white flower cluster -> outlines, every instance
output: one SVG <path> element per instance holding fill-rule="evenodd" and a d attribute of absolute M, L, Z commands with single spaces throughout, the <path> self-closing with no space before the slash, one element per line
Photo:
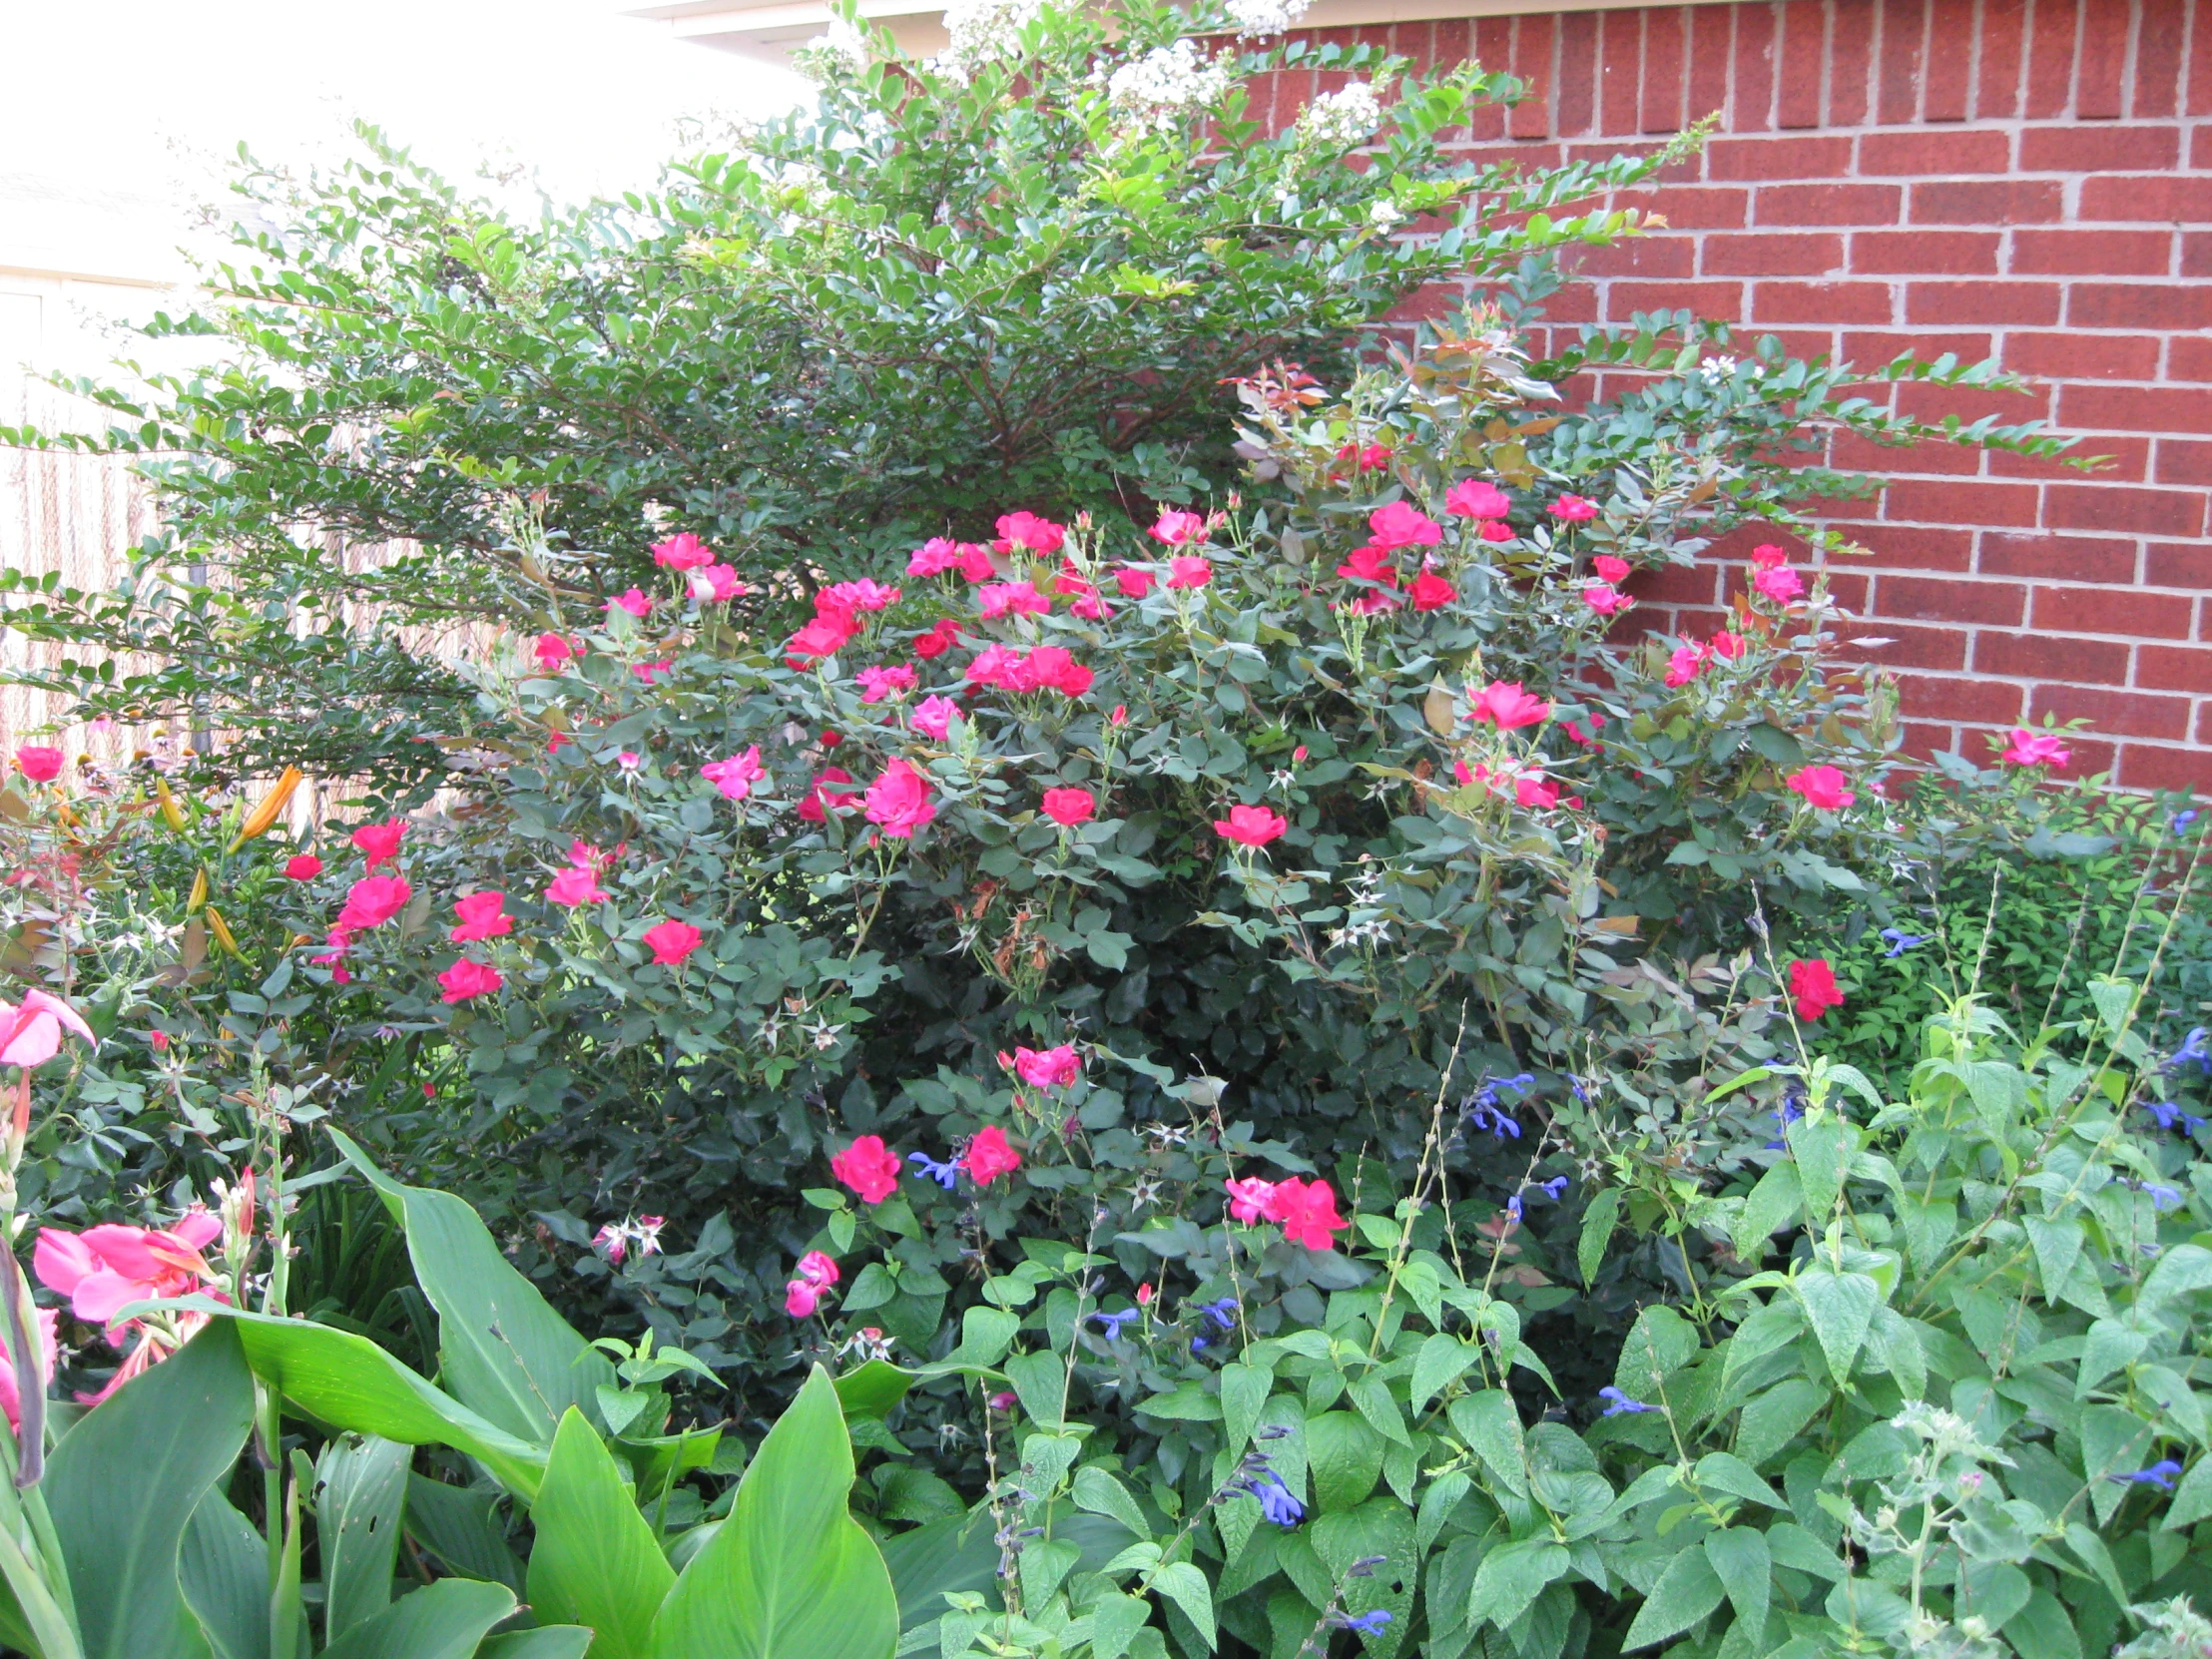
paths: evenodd
<path fill-rule="evenodd" d="M 1311 0 L 1230 0 L 1229 11 L 1238 24 L 1239 37 L 1250 38 L 1281 34 L 1297 24 L 1308 9 Z"/>
<path fill-rule="evenodd" d="M 824 81 L 857 73 L 865 61 L 867 43 L 861 31 L 849 18 L 833 15 L 826 32 L 810 41 L 795 56 L 796 65 L 813 80 Z"/>
<path fill-rule="evenodd" d="M 1382 108 L 1370 84 L 1355 82 L 1334 93 L 1325 93 L 1308 104 L 1298 117 L 1297 130 L 1301 143 L 1331 149 L 1351 149 L 1367 142 L 1382 123 Z"/>
<path fill-rule="evenodd" d="M 951 41 L 942 61 L 956 71 L 970 72 L 981 65 L 1014 55 L 1019 49 L 1019 33 L 1042 13 L 1045 0 L 952 0 L 944 14 L 944 22 Z"/>
<path fill-rule="evenodd" d="M 1176 131 L 1186 119 L 1209 108 L 1227 92 L 1232 74 L 1226 59 L 1201 59 L 1196 42 L 1185 38 L 1115 68 L 1107 84 L 1109 99 L 1122 131 L 1167 134 Z"/>

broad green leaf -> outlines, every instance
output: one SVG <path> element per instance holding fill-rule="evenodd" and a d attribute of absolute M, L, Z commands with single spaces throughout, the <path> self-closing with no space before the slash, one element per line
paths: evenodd
<path fill-rule="evenodd" d="M 378 1615 L 356 1626 L 325 1649 L 321 1659 L 472 1659 L 489 1630 L 515 1612 L 516 1598 L 504 1585 L 461 1579 L 444 1579 L 405 1595 Z"/>
<path fill-rule="evenodd" d="M 1757 1264 L 1767 1252 L 1771 1236 L 1803 1210 L 1804 1200 L 1797 1164 L 1785 1160 L 1769 1168 L 1746 1199 L 1732 1232 L 1732 1240 L 1736 1253 L 1747 1262 Z"/>
<path fill-rule="evenodd" d="M 1735 1451 L 1750 1467 L 1757 1468 L 1778 1453 L 1832 1397 L 1829 1388 L 1805 1379 L 1792 1377 L 1745 1403 L 1736 1430 Z"/>
<path fill-rule="evenodd" d="M 1856 1358 L 1864 1345 L 1875 1311 L 1884 1301 L 1878 1283 L 1870 1276 L 1854 1273 L 1840 1274 L 1825 1267 L 1805 1271 L 1790 1281 L 1837 1382 L 1848 1382 Z"/>
<path fill-rule="evenodd" d="M 1732 1526 L 1707 1534 L 1703 1542 L 1707 1558 L 1754 1643 L 1754 1652 L 1766 1626 L 1771 1590 L 1772 1567 L 1766 1539 L 1760 1532 L 1741 1526 Z"/>
<path fill-rule="evenodd" d="M 1700 1486 L 1719 1490 L 1787 1513 L 1788 1505 L 1743 1459 L 1727 1452 L 1712 1452 L 1701 1458 L 1695 1467 L 1694 1477 Z"/>
<path fill-rule="evenodd" d="M 1592 1284 L 1600 1267 L 1622 1206 L 1622 1198 L 1618 1189 L 1606 1188 L 1593 1198 L 1585 1211 L 1578 1237 L 1577 1264 L 1582 1284 L 1586 1287 Z"/>
<path fill-rule="evenodd" d="M 417 1283 L 438 1314 L 442 1376 L 452 1395 L 498 1428 L 531 1443 L 549 1444 L 562 1411 L 573 1404 L 599 1427 L 597 1388 L 617 1382 L 612 1364 L 564 1322 L 503 1255 L 473 1208 L 457 1195 L 403 1185 L 382 1174 L 353 1142 L 333 1130 L 332 1138 L 342 1155 L 368 1178 L 405 1231 Z"/>
<path fill-rule="evenodd" d="M 1162 1565 L 1151 1574 L 1150 1583 L 1153 1590 L 1173 1601 L 1203 1636 L 1210 1648 L 1216 1645 L 1216 1626 L 1210 1586 L 1204 1573 L 1192 1562 L 1178 1561 Z"/>
<path fill-rule="evenodd" d="M 838 1377 L 835 1383 L 841 1407 L 847 1417 L 881 1418 L 904 1397 L 914 1380 L 912 1375 L 884 1361 L 870 1360 L 854 1370 Z"/>
<path fill-rule="evenodd" d="M 2079 1429 L 2082 1472 L 2088 1478 L 2090 1503 L 2099 1527 L 2108 1523 L 2133 1486 L 2108 1477 L 2140 1468 L 2149 1460 L 2153 1426 L 2120 1406 L 2090 1405 L 2081 1412 Z"/>
<path fill-rule="evenodd" d="M 2145 1280 L 2137 1304 L 2146 1309 L 2154 1308 L 2173 1298 L 2212 1286 L 2212 1251 L 2195 1244 L 2175 1245 L 2164 1252 Z"/>
<path fill-rule="evenodd" d="M 1004 1357 L 1020 1327 L 1020 1316 L 1007 1310 L 977 1304 L 963 1314 L 961 1339 L 953 1353 L 947 1356 L 946 1364 L 986 1367 L 996 1366 Z"/>
<path fill-rule="evenodd" d="M 2082 1646 L 2068 1609 L 2047 1588 L 2035 1587 L 2023 1608 L 2003 1625 L 2003 1633 L 2023 1659 L 2083 1659 Z"/>
<path fill-rule="evenodd" d="M 2111 1319 L 2102 1319 L 2091 1324 L 2076 1375 L 2074 1398 L 2083 1399 L 2095 1384 L 2136 1360 L 2148 1346 L 2150 1339 L 2146 1333 Z"/>
<path fill-rule="evenodd" d="M 1111 1516 L 1140 1536 L 1148 1534 L 1151 1529 L 1135 1499 L 1121 1480 L 1106 1470 L 1093 1465 L 1077 1470 L 1071 1492 L 1072 1500 L 1081 1508 L 1091 1512 Z"/>
<path fill-rule="evenodd" d="M 1015 1389 L 1021 1405 L 1033 1421 L 1048 1427 L 1057 1427 L 1061 1422 L 1067 1380 L 1066 1365 L 1056 1353 L 1042 1352 L 1015 1356 L 1006 1362 L 1004 1369 Z"/>
<path fill-rule="evenodd" d="M 1957 1600 L 1957 1613 L 1979 1617 L 1992 1629 L 2001 1628 L 2025 1605 L 2032 1587 L 2025 1572 L 2011 1562 L 1966 1560 L 1963 1593 Z"/>
<path fill-rule="evenodd" d="M 2084 1242 L 2083 1230 L 2079 1222 L 2071 1219 L 2055 1221 L 2033 1216 L 2023 1218 L 2023 1224 L 2034 1250 L 2045 1300 L 2055 1303 L 2063 1301 L 2065 1288 L 2080 1257 Z"/>
<path fill-rule="evenodd" d="M 1884 1306 L 1876 1309 L 1870 1327 L 1869 1350 L 1881 1359 L 1884 1368 L 1907 1399 L 1916 1400 L 1926 1398 L 1928 1368 L 1920 1337 L 1912 1323 L 1894 1309 Z"/>
<path fill-rule="evenodd" d="M 898 1601 L 882 1555 L 845 1507 L 854 1471 L 849 1441 L 829 1374 L 819 1366 L 759 1449 L 742 1480 L 729 1520 L 684 1569 L 662 1606 L 651 1636 L 656 1659 L 887 1659 L 899 1636 Z"/>
<path fill-rule="evenodd" d="M 1000 1558 L 989 1508 L 980 1505 L 967 1516 L 949 1516 L 894 1535 L 882 1547 L 885 1564 L 892 1577 L 901 1631 L 931 1623 L 945 1612 L 944 1592 L 978 1592 L 997 1604 L 997 1574 Z"/>
<path fill-rule="evenodd" d="M 1616 1370 L 1615 1384 L 1632 1397 L 1651 1402 L 1658 1401 L 1665 1380 L 1696 1357 L 1701 1345 L 1697 1329 L 1672 1308 L 1660 1303 L 1647 1306 L 1639 1315 L 1622 1348 Z"/>
<path fill-rule="evenodd" d="M 328 1443 L 316 1465 L 315 1519 L 324 1595 L 325 1636 L 332 1640 L 389 1606 L 411 1451 L 407 1445 L 383 1438 L 344 1436 Z"/>
<path fill-rule="evenodd" d="M 1241 1454 L 1250 1439 L 1273 1385 L 1274 1376 L 1272 1368 L 1239 1361 L 1223 1366 L 1220 1373 L 1220 1395 L 1227 1448 L 1231 1454 Z"/>
<path fill-rule="evenodd" d="M 231 1470 L 247 1439 L 253 1412 L 253 1383 L 234 1327 L 215 1321 L 170 1359 L 133 1379 L 104 1403 L 80 1417 L 54 1448 L 42 1488 L 76 1601 L 84 1659 L 203 1659 L 213 1651 L 179 1588 L 180 1549 L 189 1521 L 211 1488 Z"/>
<path fill-rule="evenodd" d="M 1682 1632 L 1711 1612 L 1724 1599 L 1726 1588 L 1703 1550 L 1695 1547 L 1680 1551 L 1673 1558 L 1636 1615 L 1623 1641 L 1624 1652 L 1650 1646 Z"/>
<path fill-rule="evenodd" d="M 1811 1113 L 1790 1123 L 1785 1130 L 1787 1144 L 1798 1167 L 1807 1225 L 1817 1232 L 1826 1227 L 1836 1204 L 1849 1163 L 1858 1146 L 1857 1129 L 1833 1110 Z"/>
<path fill-rule="evenodd" d="M 1894 1200 L 1895 1209 L 1904 1230 L 1907 1250 L 1915 1269 L 1925 1275 L 1937 1265 L 1955 1232 L 1957 1220 L 1957 1201 L 1948 1195 L 1925 1201 L 1908 1191 L 1897 1194 Z"/>
<path fill-rule="evenodd" d="M 1382 1379 L 1371 1371 L 1357 1379 L 1347 1391 L 1351 1401 L 1372 1426 L 1390 1440 L 1409 1447 L 1411 1438 L 1404 1424 L 1402 1411 Z"/>
<path fill-rule="evenodd" d="M 1526 1463 L 1521 1424 L 1512 1397 L 1501 1389 L 1485 1389 L 1453 1399 L 1448 1408 L 1448 1418 L 1463 1441 L 1474 1451 L 1497 1484 L 1515 1495 L 1526 1493 Z"/>
<path fill-rule="evenodd" d="M 218 1659 L 268 1659 L 271 1635 L 269 1557 L 265 1540 L 219 1489 L 211 1488 L 197 1505 L 183 1537 L 178 1570 L 179 1587 Z"/>
<path fill-rule="evenodd" d="M 520 1597 L 524 1584 L 524 1569 L 507 1543 L 495 1511 L 501 1495 L 493 1489 L 456 1487 L 415 1474 L 409 1478 L 404 1521 L 406 1533 L 455 1575 L 504 1583 Z"/>
<path fill-rule="evenodd" d="M 2160 1525 L 2162 1530 L 2181 1530 L 2212 1514 L 2212 1457 L 2200 1457 L 2181 1479 Z"/>
<path fill-rule="evenodd" d="M 1413 1522 L 1404 1504 L 1391 1495 L 1380 1494 L 1352 1511 L 1325 1514 L 1313 1523 L 1310 1541 L 1334 1580 L 1341 1585 L 1346 1611 L 1358 1615 L 1384 1610 L 1391 1618 L 1365 1646 L 1374 1659 L 1391 1659 L 1407 1634 L 1420 1563 Z M 1358 1577 L 1352 1568 L 1363 1560 L 1372 1564 Z"/>
<path fill-rule="evenodd" d="M 1091 1608 L 1092 1628 L 1091 1659 L 1122 1659 L 1137 1631 L 1145 1626 L 1150 1617 L 1151 1606 L 1143 1597 L 1108 1591 Z"/>
<path fill-rule="evenodd" d="M 596 1633 L 590 1649 L 592 1659 L 643 1659 L 649 1654 L 654 1621 L 676 1577 L 600 1435 L 573 1406 L 562 1417 L 531 1516 L 536 1538 L 528 1565 L 527 1594 L 534 1613 L 549 1621 L 587 1626 Z"/>
<path fill-rule="evenodd" d="M 1384 1440 L 1361 1415 L 1336 1409 L 1306 1419 L 1305 1441 L 1315 1506 L 1324 1512 L 1354 1508 L 1373 1491 L 1381 1472 Z"/>
<path fill-rule="evenodd" d="M 1547 1539 L 1530 1539 L 1499 1545 L 1483 1556 L 1468 1595 L 1466 1624 L 1476 1630 L 1485 1620 L 1502 1628 L 1516 1621 L 1547 1585 L 1570 1569 L 1570 1554 L 1565 1547 Z"/>
<path fill-rule="evenodd" d="M 591 1645 L 594 1632 L 581 1626 L 552 1625 L 486 1636 L 476 1651 L 476 1659 L 584 1659 Z"/>
<path fill-rule="evenodd" d="M 1411 1377 L 1410 1407 L 1417 1414 L 1428 1400 L 1472 1367 L 1481 1356 L 1479 1347 L 1450 1334 L 1439 1332 L 1428 1337 L 1417 1352 Z"/>

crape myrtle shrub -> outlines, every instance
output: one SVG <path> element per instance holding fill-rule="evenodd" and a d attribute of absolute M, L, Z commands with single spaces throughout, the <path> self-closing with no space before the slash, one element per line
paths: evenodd
<path fill-rule="evenodd" d="M 1010 501 L 1065 522 L 1079 511 L 1145 522 L 1150 501 L 1215 498 L 1235 477 L 1225 379 L 1281 354 L 1334 374 L 1366 325 L 1431 280 L 1498 277 L 1545 250 L 1622 235 L 1635 213 L 1547 211 L 1652 177 L 1665 155 L 1530 172 L 1457 163 L 1440 146 L 1480 105 L 1519 97 L 1518 82 L 1471 66 L 1420 77 L 1376 51 L 1247 40 L 1204 56 L 1173 44 L 1195 27 L 1236 32 L 1229 13 L 1134 4 L 1034 11 L 930 66 L 824 52 L 819 99 L 671 168 L 656 191 L 523 222 L 461 194 L 365 129 L 366 158 L 324 175 L 245 164 L 236 257 L 206 272 L 203 308 L 153 324 L 154 336 L 206 336 L 221 365 L 193 376 L 146 375 L 135 389 L 85 387 L 119 417 L 101 439 L 14 435 L 138 455 L 167 515 L 119 591 L 93 594 L 14 577 L 10 624 L 38 638 L 148 654 L 159 666 L 140 675 L 77 659 L 43 682 L 79 695 L 86 714 L 211 720 L 234 735 L 217 772 L 272 773 L 285 762 L 424 800 L 452 763 L 435 743 L 470 718 L 467 682 L 423 640 L 472 622 L 553 627 L 644 580 L 660 524 L 712 539 L 733 626 L 779 635 L 822 584 L 879 570 L 929 534 L 981 535 Z M 1288 66 L 1356 77 L 1289 132 L 1268 140 L 1246 110 L 1249 78 Z M 518 500 L 542 514 L 542 535 L 514 523 Z"/>

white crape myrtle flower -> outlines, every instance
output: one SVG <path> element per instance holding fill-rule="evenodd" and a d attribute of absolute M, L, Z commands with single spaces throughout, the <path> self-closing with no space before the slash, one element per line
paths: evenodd
<path fill-rule="evenodd" d="M 944 13 L 944 23 L 951 41 L 942 61 L 954 71 L 970 71 L 987 63 L 1012 56 L 1018 51 L 1021 31 L 1043 13 L 1045 0 L 953 0 Z"/>
<path fill-rule="evenodd" d="M 1237 24 L 1240 37 L 1250 38 L 1284 33 L 1299 22 L 1308 9 L 1311 0 L 1230 0 L 1229 10 Z"/>
<path fill-rule="evenodd" d="M 1196 42 L 1186 38 L 1156 49 L 1115 69 L 1106 83 L 1109 99 L 1122 130 L 1167 133 L 1176 130 L 1186 119 L 1211 107 L 1228 91 L 1232 70 L 1224 59 L 1202 59 Z"/>
<path fill-rule="evenodd" d="M 1370 223 L 1379 230 L 1387 231 L 1404 222 L 1407 217 L 1394 202 L 1384 198 L 1372 205 L 1369 214 Z"/>
<path fill-rule="evenodd" d="M 866 40 L 860 29 L 846 16 L 832 16 L 825 33 L 812 39 L 795 58 L 802 71 L 819 80 L 856 73 L 864 64 L 866 57 Z"/>
<path fill-rule="evenodd" d="M 1335 150 L 1356 147 L 1368 141 L 1382 124 L 1382 108 L 1370 84 L 1356 81 L 1335 92 L 1322 94 L 1307 105 L 1298 118 L 1297 131 L 1302 143 Z"/>

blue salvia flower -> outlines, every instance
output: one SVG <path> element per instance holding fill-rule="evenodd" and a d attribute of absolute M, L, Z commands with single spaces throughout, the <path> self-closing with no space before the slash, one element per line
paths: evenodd
<path fill-rule="evenodd" d="M 1537 1188 L 1550 1200 L 1557 1201 L 1563 1192 L 1571 1183 L 1571 1176 L 1561 1175 L 1536 1184 Z"/>
<path fill-rule="evenodd" d="M 1142 1318 L 1143 1310 L 1133 1308 L 1118 1312 L 1097 1311 L 1088 1317 L 1100 1325 L 1108 1341 L 1119 1340 L 1123 1327 Z"/>
<path fill-rule="evenodd" d="M 1493 1100 L 1485 1102 L 1479 1099 L 1469 1113 L 1469 1120 L 1476 1129 L 1485 1128 L 1485 1120 L 1495 1139 L 1518 1138 L 1521 1134 L 1521 1127 L 1514 1118 Z"/>
<path fill-rule="evenodd" d="M 2162 1065 L 2161 1070 L 2173 1071 L 2191 1062 L 2196 1062 L 2207 1076 L 2212 1076 L 2212 1030 L 2201 1026 L 2189 1030 L 2180 1048 Z"/>
<path fill-rule="evenodd" d="M 1365 1635 L 1379 1635 L 1392 1620 L 1392 1615 L 1387 1609 L 1375 1609 L 1365 1614 L 1357 1615 L 1341 1615 L 1341 1628 Z"/>
<path fill-rule="evenodd" d="M 1574 1097 L 1579 1104 L 1590 1105 L 1592 1098 L 1592 1084 L 1578 1075 L 1567 1073 L 1567 1079 Z"/>
<path fill-rule="evenodd" d="M 1927 941 L 1930 936 L 1909 933 L 1897 928 L 1882 929 L 1879 936 L 1889 942 L 1890 948 L 1884 952 L 1885 958 L 1897 958 L 1911 948 Z"/>
<path fill-rule="evenodd" d="M 1218 1331 L 1225 1333 L 1235 1329 L 1237 1304 L 1234 1297 L 1225 1297 L 1211 1303 L 1199 1305 L 1197 1311 L 1205 1316 Z"/>
<path fill-rule="evenodd" d="M 1245 1489 L 1259 1500 L 1263 1515 L 1268 1521 L 1285 1528 L 1295 1527 L 1304 1518 L 1305 1506 L 1289 1489 L 1273 1471 L 1269 1470 L 1247 1481 Z"/>
<path fill-rule="evenodd" d="M 1523 1218 L 1523 1203 L 1520 1194 L 1515 1194 L 1509 1200 L 1506 1207 L 1506 1212 L 1513 1224 L 1519 1224 Z"/>
<path fill-rule="evenodd" d="M 2151 1198 L 2157 1211 L 2164 1212 L 2178 1207 L 2183 1201 L 2184 1195 L 2178 1187 L 2154 1182 L 2143 1182 L 2140 1189 Z"/>
<path fill-rule="evenodd" d="M 1599 1397 L 1609 1401 L 1603 1414 L 1607 1416 L 1647 1412 L 1658 1410 L 1658 1406 L 1629 1397 L 1616 1386 L 1608 1385 L 1598 1391 Z"/>
<path fill-rule="evenodd" d="M 949 1191 L 955 1188 L 959 1174 L 959 1166 L 954 1162 L 939 1163 L 932 1160 L 924 1153 L 917 1151 L 908 1155 L 908 1161 L 919 1166 L 917 1173 L 921 1178 L 935 1180 L 943 1190 Z"/>
<path fill-rule="evenodd" d="M 2182 1473 L 2182 1464 L 2172 1459 L 2163 1459 L 2143 1469 L 2121 1473 L 2114 1473 L 2106 1477 L 2117 1483 L 2131 1483 L 2147 1485 L 2168 1492 L 2173 1491 L 2175 1479 Z"/>
<path fill-rule="evenodd" d="M 1784 1098 L 1778 1107 L 1771 1115 L 1775 1117 L 1782 1134 L 1765 1144 L 1767 1150 L 1787 1150 L 1786 1130 L 1789 1125 L 1803 1117 L 1803 1108 L 1800 1098 L 1793 1088 Z"/>
<path fill-rule="evenodd" d="M 1206 1338 L 1200 1337 L 1194 1337 L 1191 1342 L 1191 1346 L 1194 1353 L 1206 1350 L 1210 1346 Z"/>
<path fill-rule="evenodd" d="M 2175 1102 L 2149 1099 L 2143 1103 L 2144 1109 L 2152 1115 L 2158 1127 L 2164 1130 L 2172 1130 L 2178 1122 L 2185 1134 L 2193 1135 L 2206 1125 L 2207 1119 L 2186 1112 Z"/>
<path fill-rule="evenodd" d="M 2195 810 L 2185 810 L 2173 816 L 2171 826 L 2174 832 L 2178 833 L 2197 819 L 2198 815 Z"/>

